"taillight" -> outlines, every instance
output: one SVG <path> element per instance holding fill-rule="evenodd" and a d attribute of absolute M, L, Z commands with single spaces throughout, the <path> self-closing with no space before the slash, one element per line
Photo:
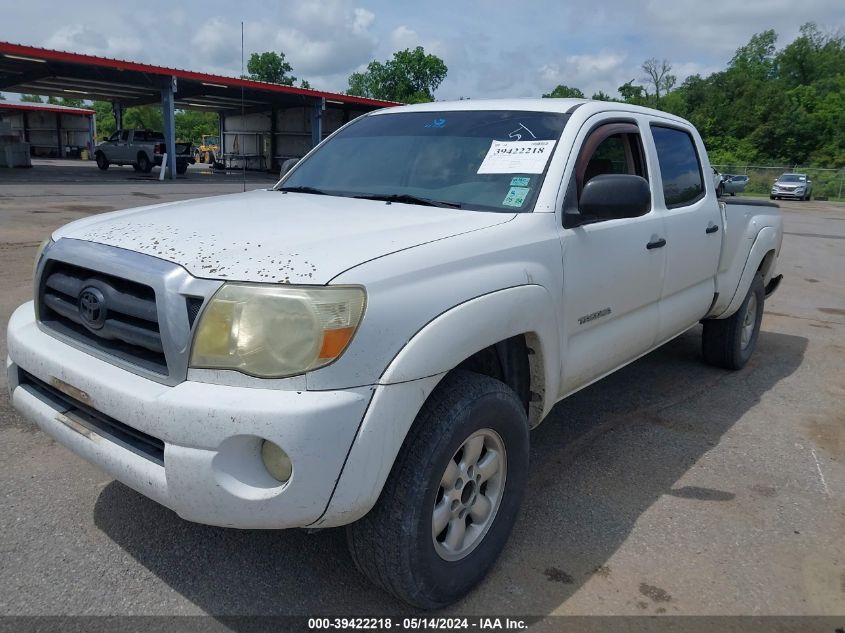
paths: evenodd
<path fill-rule="evenodd" d="M 165 152 L 165 144 L 163 143 L 156 143 L 154 147 L 154 153 L 157 155 L 163 155 Z"/>

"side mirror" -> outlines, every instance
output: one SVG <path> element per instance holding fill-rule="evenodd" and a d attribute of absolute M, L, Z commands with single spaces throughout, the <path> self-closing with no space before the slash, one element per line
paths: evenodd
<path fill-rule="evenodd" d="M 301 159 L 295 158 L 290 158 L 282 162 L 279 175 L 280 179 L 286 175 L 299 161 Z"/>
<path fill-rule="evenodd" d="M 574 226 L 592 221 L 639 217 L 649 212 L 651 205 L 650 187 L 647 181 L 640 176 L 623 174 L 605 174 L 590 179 L 584 187 L 578 205 L 579 214 L 567 214 L 565 226 Z"/>

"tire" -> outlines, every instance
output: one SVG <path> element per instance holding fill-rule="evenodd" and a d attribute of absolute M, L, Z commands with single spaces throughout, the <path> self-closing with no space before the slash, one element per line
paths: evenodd
<path fill-rule="evenodd" d="M 735 314 L 726 319 L 706 319 L 703 323 L 702 348 L 705 363 L 728 369 L 738 370 L 745 366 L 755 349 L 763 314 L 765 294 L 762 274 L 757 273 L 742 304 Z"/>
<path fill-rule="evenodd" d="M 108 170 L 110 164 L 108 160 L 105 155 L 101 152 L 97 152 L 95 155 L 95 159 L 98 167 L 100 170 L 104 171 Z"/>
<path fill-rule="evenodd" d="M 150 173 L 153 167 L 153 163 L 149 159 L 145 153 L 142 152 L 138 154 L 138 159 L 137 163 L 139 170 L 143 173 Z"/>
<path fill-rule="evenodd" d="M 484 578 L 504 547 L 517 516 L 527 478 L 529 435 L 525 408 L 513 390 L 496 379 L 464 370 L 453 370 L 441 381 L 423 406 L 402 447 L 376 505 L 367 515 L 347 528 L 349 550 L 358 569 L 374 583 L 412 606 L 426 609 L 443 607 L 461 598 Z M 444 518 L 442 532 L 435 536 L 435 507 Z M 483 471 L 498 467 L 482 483 Z M 473 514 L 486 510 L 483 517 L 473 523 Z M 468 531 L 453 528 L 463 522 Z"/>
<path fill-rule="evenodd" d="M 134 171 L 136 172 L 140 172 L 142 171 L 140 166 L 138 164 L 134 163 L 132 165 Z"/>
<path fill-rule="evenodd" d="M 177 161 L 176 168 L 176 173 L 179 175 L 183 175 L 187 172 L 188 166 L 187 161 Z"/>
<path fill-rule="evenodd" d="M 194 154 L 195 163 L 199 164 L 200 163 L 205 162 L 201 159 L 203 159 L 203 155 L 198 151 L 197 150 Z"/>

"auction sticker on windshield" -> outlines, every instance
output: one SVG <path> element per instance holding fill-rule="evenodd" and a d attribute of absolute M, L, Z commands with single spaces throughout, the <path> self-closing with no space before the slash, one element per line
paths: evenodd
<path fill-rule="evenodd" d="M 539 174 L 543 172 L 554 147 L 556 141 L 552 140 L 517 141 L 497 141 L 493 140 L 484 159 L 477 170 L 477 174 L 495 174 L 528 173 Z"/>

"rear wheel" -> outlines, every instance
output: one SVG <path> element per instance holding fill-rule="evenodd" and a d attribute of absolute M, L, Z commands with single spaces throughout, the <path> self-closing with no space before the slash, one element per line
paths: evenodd
<path fill-rule="evenodd" d="M 145 153 L 141 152 L 138 156 L 137 164 L 140 171 L 144 173 L 150 173 L 153 167 L 153 163 L 149 159 Z"/>
<path fill-rule="evenodd" d="M 97 165 L 99 169 L 104 171 L 109 168 L 109 162 L 105 156 L 102 152 L 96 152 L 95 158 Z"/>
<path fill-rule="evenodd" d="M 744 301 L 735 314 L 726 319 L 708 319 L 703 322 L 702 349 L 705 362 L 709 364 L 729 369 L 741 369 L 748 362 L 755 348 L 763 315 L 765 294 L 762 273 L 757 273 Z"/>
<path fill-rule="evenodd" d="M 176 165 L 176 173 L 180 175 L 181 175 L 185 174 L 188 168 L 188 164 L 187 161 L 178 161 Z"/>
<path fill-rule="evenodd" d="M 409 604 L 422 608 L 438 608 L 458 600 L 483 579 L 504 547 L 518 512 L 527 477 L 528 455 L 528 427 L 525 408 L 513 390 L 497 379 L 458 369 L 446 376 L 427 400 L 404 443 L 375 508 L 347 529 L 350 551 L 357 567 L 373 582 Z"/>

